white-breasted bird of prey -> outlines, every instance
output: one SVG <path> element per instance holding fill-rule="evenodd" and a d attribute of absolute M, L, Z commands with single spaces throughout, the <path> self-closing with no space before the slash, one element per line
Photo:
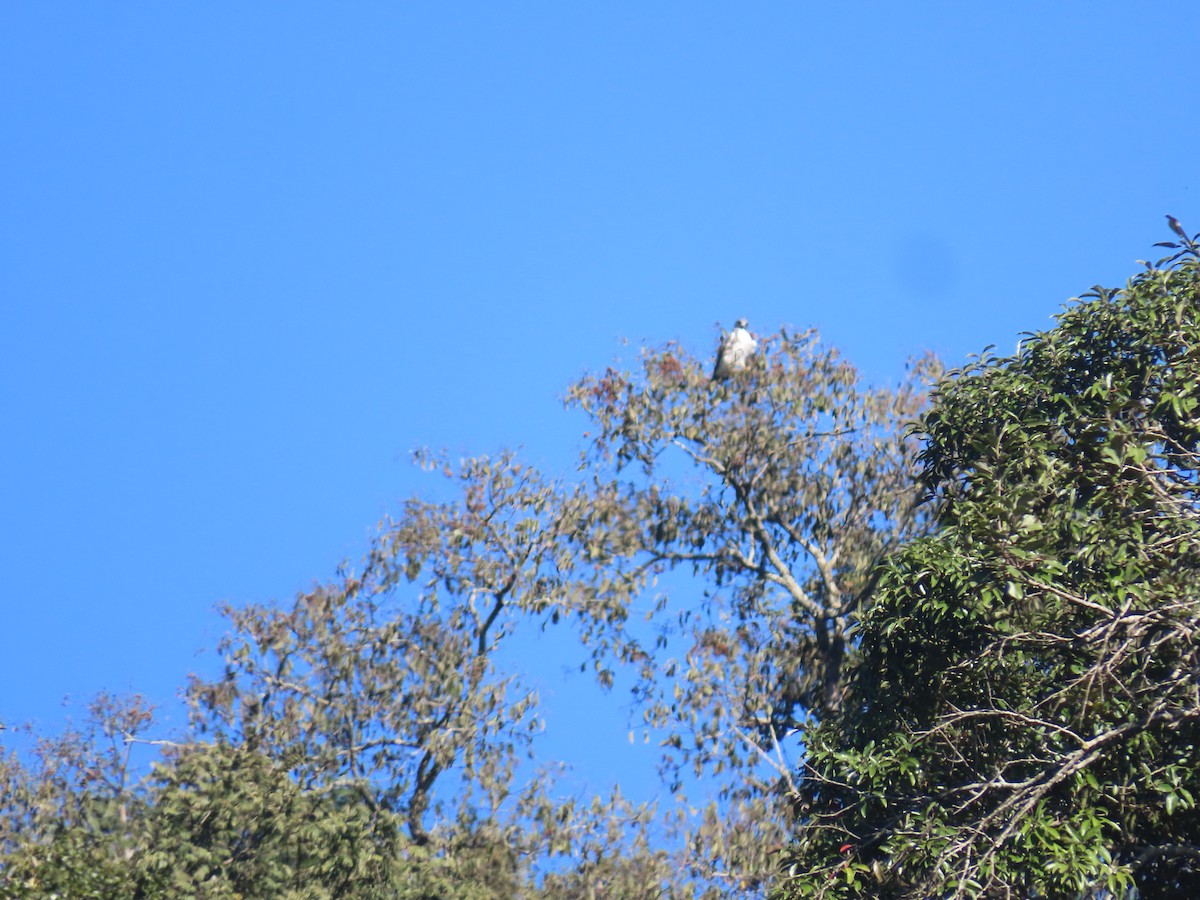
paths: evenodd
<path fill-rule="evenodd" d="M 734 373 L 746 369 L 749 358 L 757 349 L 757 342 L 747 329 L 748 324 L 746 319 L 738 319 L 735 323 L 733 330 L 723 337 L 718 348 L 716 362 L 712 376 L 713 380 L 724 380 Z"/>

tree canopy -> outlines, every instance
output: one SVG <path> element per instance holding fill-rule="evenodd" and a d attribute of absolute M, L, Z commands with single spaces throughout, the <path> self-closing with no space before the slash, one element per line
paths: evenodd
<path fill-rule="evenodd" d="M 917 360 L 895 388 L 868 388 L 852 365 L 810 332 L 766 334 L 717 380 L 710 363 L 673 344 L 643 350 L 635 364 L 583 376 L 565 398 L 586 429 L 576 471 L 550 475 L 510 452 L 456 461 L 436 452 L 416 454 L 436 483 L 386 519 L 362 560 L 288 602 L 225 607 L 224 670 L 188 684 L 189 730 L 162 740 L 144 703 L 101 695 L 82 726 L 0 759 L 0 897 L 60 897 L 510 898 L 927 897 L 1155 898 L 1200 894 L 1200 656 L 1195 637 L 1200 620 L 1200 269 L 1197 244 L 1174 223 L 1173 253 L 1116 290 L 1097 288 L 1005 359 L 988 355 L 942 378 L 932 357 Z M 550 638 L 599 689 L 632 691 L 630 736 L 659 746 L 663 798 L 636 803 L 619 784 L 568 790 L 541 748 L 545 719 L 528 659 Z M 135 760 L 145 750 L 157 754 L 148 771 Z"/>
<path fill-rule="evenodd" d="M 1025 340 L 1013 358 L 984 357 L 942 382 L 920 426 L 922 483 L 941 509 L 937 533 L 911 542 L 890 558 L 856 636 L 859 650 L 843 706 L 811 734 L 805 777 L 795 800 L 799 839 L 788 854 L 780 897 L 972 897 L 1197 896 L 1200 887 L 1200 650 L 1195 643 L 1200 616 L 1200 278 L 1196 242 L 1179 229 L 1172 256 L 1146 268 L 1120 290 L 1097 288 L 1059 316 L 1056 328 Z"/>
<path fill-rule="evenodd" d="M 420 896 L 565 898 L 753 895 L 765 889 L 792 826 L 786 802 L 804 728 L 840 705 L 849 622 L 870 601 L 878 562 L 929 524 L 911 477 L 912 444 L 902 426 L 917 413 L 936 362 L 922 359 L 896 389 L 868 389 L 855 369 L 811 332 L 780 331 L 725 380 L 711 379 L 711 362 L 674 345 L 645 350 L 634 367 L 585 376 L 566 399 L 589 423 L 577 473 L 551 478 L 509 453 L 454 462 L 437 453 L 418 453 L 417 462 L 446 481 L 387 520 L 363 561 L 287 603 L 227 608 L 224 676 L 190 684 L 193 731 L 165 752 L 150 779 L 99 777 L 148 726 L 106 706 L 96 710 L 96 732 L 44 744 L 32 769 L 12 759 L 5 773 L 14 798 L 3 842 L 5 890 L 31 896 L 85 870 L 111 874 L 128 897 L 170 888 L 213 896 Z M 558 761 L 539 757 L 539 699 L 511 651 L 549 636 L 574 641 L 576 662 L 604 688 L 633 685 L 633 729 L 661 747 L 666 800 L 654 805 L 632 804 L 617 785 L 577 796 L 556 786 Z M 93 882 L 74 880 L 80 897 Z"/>

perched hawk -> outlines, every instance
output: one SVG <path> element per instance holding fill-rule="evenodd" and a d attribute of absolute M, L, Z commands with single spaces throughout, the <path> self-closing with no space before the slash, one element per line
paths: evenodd
<path fill-rule="evenodd" d="M 735 323 L 734 329 L 723 338 L 718 348 L 716 362 L 712 377 L 715 380 L 724 380 L 733 373 L 746 369 L 749 358 L 757 348 L 757 342 L 747 329 L 747 321 L 739 318 Z"/>

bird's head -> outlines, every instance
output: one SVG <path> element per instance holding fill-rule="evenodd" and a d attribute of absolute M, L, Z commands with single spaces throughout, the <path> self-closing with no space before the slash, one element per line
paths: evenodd
<path fill-rule="evenodd" d="M 748 328 L 748 321 L 743 318 L 739 318 L 735 323 L 735 328 L 746 329 Z"/>

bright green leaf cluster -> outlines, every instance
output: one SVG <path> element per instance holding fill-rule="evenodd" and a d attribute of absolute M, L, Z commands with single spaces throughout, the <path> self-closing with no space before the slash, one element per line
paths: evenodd
<path fill-rule="evenodd" d="M 1097 289 L 1061 315 L 1054 329 L 1023 342 L 1017 357 L 983 359 L 944 380 L 921 426 L 923 484 L 942 509 L 938 533 L 907 545 L 886 563 L 877 596 L 861 624 L 861 651 L 843 710 L 813 733 L 808 772 L 798 799 L 800 838 L 788 856 L 780 897 L 1039 897 L 1126 896 L 1135 884 L 1141 898 L 1200 896 L 1200 664 L 1200 415 L 1200 272 L 1195 241 L 1187 240 L 1175 257 L 1148 268 L 1121 290 Z"/>

